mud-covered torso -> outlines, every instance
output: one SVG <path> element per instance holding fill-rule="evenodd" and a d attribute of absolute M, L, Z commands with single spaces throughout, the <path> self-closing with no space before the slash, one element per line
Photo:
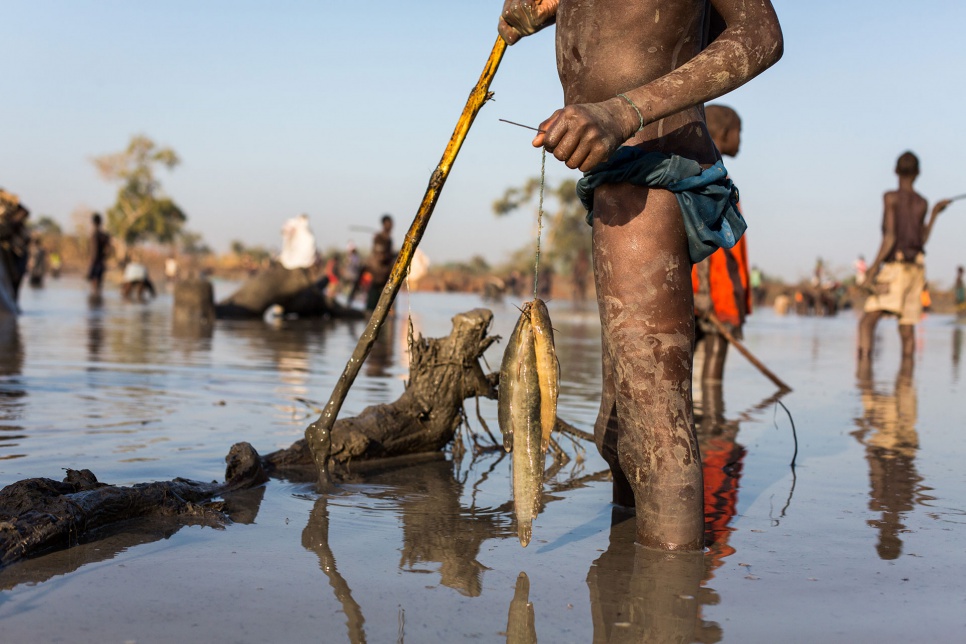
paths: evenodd
<path fill-rule="evenodd" d="M 556 21 L 556 42 L 558 71 L 567 105 L 602 101 L 646 84 L 676 69 L 698 54 L 705 46 L 707 39 L 707 17 L 710 10 L 708 0 L 560 0 Z M 705 127 L 702 107 L 694 107 L 649 125 L 629 142 L 651 150 L 680 154 L 703 163 L 712 163 L 719 158 Z"/>

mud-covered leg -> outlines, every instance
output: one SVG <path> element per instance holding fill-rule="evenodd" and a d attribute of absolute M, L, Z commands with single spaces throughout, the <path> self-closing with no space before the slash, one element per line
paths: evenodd
<path fill-rule="evenodd" d="M 871 360 L 874 348 L 875 329 L 878 322 L 883 314 L 881 311 L 865 312 L 859 323 L 858 354 L 859 360 Z"/>
<path fill-rule="evenodd" d="M 612 359 L 606 336 L 603 339 L 602 354 L 602 380 L 603 384 L 600 410 L 594 428 L 595 442 L 600 453 L 611 469 L 613 481 L 613 503 L 620 506 L 633 507 L 635 503 L 633 492 L 620 466 L 618 458 L 618 423 L 615 379 Z"/>
<path fill-rule="evenodd" d="M 635 497 L 638 542 L 645 546 L 671 550 L 695 550 L 703 547 L 702 472 L 692 416 L 691 377 L 694 330 L 693 305 L 686 237 L 675 197 L 669 192 L 619 184 L 600 187 L 595 194 L 594 258 L 604 346 L 610 348 L 618 424 L 617 459 Z"/>

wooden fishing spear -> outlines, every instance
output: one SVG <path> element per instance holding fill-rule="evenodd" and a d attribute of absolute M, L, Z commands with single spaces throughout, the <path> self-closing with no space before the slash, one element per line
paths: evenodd
<path fill-rule="evenodd" d="M 365 329 L 357 345 L 319 418 L 305 429 L 305 437 L 318 471 L 320 485 L 328 484 L 328 462 L 330 454 L 331 431 L 345 398 L 374 343 L 403 281 L 417 246 L 423 235 L 454 161 L 476 116 L 483 105 L 491 97 L 488 89 L 495 75 L 507 46 L 502 37 L 497 38 L 479 80 L 471 92 L 453 133 L 435 170 L 432 174 L 421 204 L 403 242 L 387 282 Z"/>

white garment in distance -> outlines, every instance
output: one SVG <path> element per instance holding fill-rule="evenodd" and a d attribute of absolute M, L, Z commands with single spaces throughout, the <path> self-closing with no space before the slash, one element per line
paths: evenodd
<path fill-rule="evenodd" d="M 309 226 L 307 215 L 303 214 L 286 221 L 282 228 L 282 251 L 279 257 L 280 264 L 286 269 L 305 268 L 310 267 L 315 264 L 317 258 L 316 239 Z"/>

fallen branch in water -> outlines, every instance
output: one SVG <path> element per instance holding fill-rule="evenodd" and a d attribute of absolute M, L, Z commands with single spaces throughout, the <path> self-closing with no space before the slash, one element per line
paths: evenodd
<path fill-rule="evenodd" d="M 594 443 L 595 439 L 593 435 L 587 432 L 578 429 L 572 425 L 558 417 L 557 418 L 556 429 L 562 433 L 567 434 L 582 440 Z"/>
<path fill-rule="evenodd" d="M 227 457 L 226 481 L 206 483 L 179 478 L 173 480 L 120 487 L 100 483 L 89 470 L 68 470 L 63 482 L 45 478 L 28 479 L 14 483 L 0 490 L 0 567 L 49 550 L 75 545 L 91 537 L 93 533 L 123 521 L 150 516 L 182 517 L 189 522 L 210 525 L 223 525 L 231 521 L 220 511 L 199 504 L 228 492 L 254 487 L 268 481 L 257 453 L 247 442 L 233 445 Z"/>

